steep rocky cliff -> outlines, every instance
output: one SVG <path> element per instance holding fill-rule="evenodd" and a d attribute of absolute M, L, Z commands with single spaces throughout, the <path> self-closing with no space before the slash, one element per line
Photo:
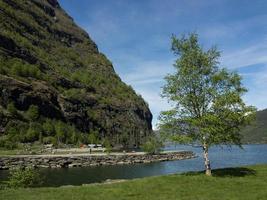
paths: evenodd
<path fill-rule="evenodd" d="M 12 140 L 26 142 L 54 137 L 63 142 L 73 143 L 86 138 L 88 134 L 92 133 L 99 139 L 107 138 L 112 144 L 139 145 L 142 140 L 151 133 L 151 124 L 152 116 L 147 104 L 131 87 L 122 82 L 114 70 L 112 64 L 98 49 L 96 45 L 90 38 L 87 33 L 76 25 L 71 17 L 67 15 L 56 0 L 0 0 L 0 137 L 11 135 Z M 68 138 L 72 137 L 73 141 Z"/>

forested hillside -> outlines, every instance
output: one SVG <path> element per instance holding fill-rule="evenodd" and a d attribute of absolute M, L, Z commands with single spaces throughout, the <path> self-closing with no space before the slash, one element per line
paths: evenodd
<path fill-rule="evenodd" d="M 256 112 L 256 119 L 254 123 L 247 127 L 242 130 L 243 138 L 243 143 L 267 143 L 267 109 L 266 109 Z"/>
<path fill-rule="evenodd" d="M 0 131 L 1 145 L 8 143 L 40 141 L 44 143 L 68 143 L 72 144 L 107 140 L 113 144 L 122 144 L 128 146 L 139 145 L 150 134 L 152 129 L 151 125 L 152 115 L 146 102 L 129 86 L 122 82 L 114 70 L 111 62 L 102 54 L 86 32 L 77 26 L 71 17 L 67 15 L 56 0 L 0 0 Z"/>

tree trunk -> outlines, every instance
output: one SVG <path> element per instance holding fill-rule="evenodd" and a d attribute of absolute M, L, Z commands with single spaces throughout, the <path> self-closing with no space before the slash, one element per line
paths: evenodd
<path fill-rule="evenodd" d="M 204 143 L 203 146 L 203 153 L 205 164 L 205 174 L 209 176 L 213 175 L 211 173 L 211 169 L 210 162 L 208 158 L 208 147 L 206 143 Z"/>

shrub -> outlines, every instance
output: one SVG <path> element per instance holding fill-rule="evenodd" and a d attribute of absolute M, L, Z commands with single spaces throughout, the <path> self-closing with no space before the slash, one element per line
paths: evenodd
<path fill-rule="evenodd" d="M 106 138 L 105 137 L 103 144 L 103 145 L 105 148 L 105 152 L 110 153 L 112 151 L 112 147 L 109 140 Z"/>
<path fill-rule="evenodd" d="M 0 139 L 0 147 L 4 148 L 5 149 L 12 150 L 17 148 L 17 143 L 15 142 L 10 141 L 7 139 Z"/>
<path fill-rule="evenodd" d="M 49 136 L 47 137 L 43 137 L 42 143 L 43 142 L 45 144 L 53 144 L 55 147 L 57 144 L 57 139 L 55 137 Z"/>
<path fill-rule="evenodd" d="M 8 140 L 14 142 L 24 142 L 25 140 L 25 135 L 27 132 L 29 126 L 28 123 L 27 123 L 20 121 L 14 120 L 10 120 L 6 126 L 5 128 L 5 132 Z"/>
<path fill-rule="evenodd" d="M 59 143 L 60 142 L 64 143 L 66 140 L 68 134 L 69 126 L 66 124 L 60 121 L 57 121 L 57 123 L 55 125 L 56 136 Z"/>
<path fill-rule="evenodd" d="M 37 79 L 41 79 L 41 72 L 39 68 L 37 66 L 26 63 L 18 59 L 14 59 L 10 61 L 10 65 L 11 65 L 10 69 L 10 73 L 16 76 L 25 77 L 32 77 Z"/>
<path fill-rule="evenodd" d="M 78 132 L 79 132 L 75 127 L 74 125 L 66 124 L 65 123 L 66 129 L 66 136 L 65 143 L 68 144 L 76 144 L 78 140 Z"/>
<path fill-rule="evenodd" d="M 124 148 L 127 147 L 128 143 L 129 145 L 129 139 L 130 135 L 125 132 L 123 133 L 119 136 L 120 142 L 123 146 Z"/>
<path fill-rule="evenodd" d="M 12 102 L 8 104 L 7 107 L 7 111 L 13 116 L 17 114 L 17 110 L 13 102 Z"/>
<path fill-rule="evenodd" d="M 55 131 L 54 122 L 52 120 L 48 119 L 46 119 L 46 120 L 43 124 L 42 126 L 43 130 L 45 136 L 51 136 L 55 135 Z"/>
<path fill-rule="evenodd" d="M 28 119 L 31 121 L 34 121 L 38 119 L 39 117 L 39 111 L 38 106 L 34 105 L 31 105 L 28 110 L 26 114 Z"/>
<path fill-rule="evenodd" d="M 29 142 L 31 142 L 35 141 L 39 139 L 40 133 L 42 133 L 42 126 L 38 123 L 30 123 L 30 126 L 28 130 L 27 131 L 26 136 L 26 140 Z"/>
<path fill-rule="evenodd" d="M 149 154 L 156 154 L 160 152 L 162 147 L 163 147 L 163 142 L 158 138 L 154 136 L 155 137 L 150 137 L 142 146 L 143 151 Z"/>
<path fill-rule="evenodd" d="M 39 172 L 35 169 L 31 168 L 16 168 L 18 169 L 14 169 L 10 170 L 9 180 L 5 182 L 9 188 L 18 188 L 23 187 L 21 188 L 32 187 L 36 187 L 41 185 L 42 183 L 42 179 Z"/>
<path fill-rule="evenodd" d="M 94 130 L 90 131 L 90 134 L 88 136 L 88 143 L 93 144 L 97 144 L 99 142 L 98 135 L 98 131 L 92 131 Z"/>

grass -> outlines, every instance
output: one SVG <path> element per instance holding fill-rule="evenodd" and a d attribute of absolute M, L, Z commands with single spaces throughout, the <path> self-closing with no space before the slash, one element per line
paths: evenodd
<path fill-rule="evenodd" d="M 165 200 L 175 200 L 179 199 L 184 200 L 252 200 L 267 200 L 267 165 L 257 165 L 257 166 L 233 168 L 219 169 L 213 171 L 213 177 L 207 177 L 201 172 L 194 172 L 177 175 L 173 175 L 153 177 L 132 180 L 120 183 L 106 184 L 99 184 L 83 186 L 76 186 L 53 188 L 35 188 L 11 190 L 11 189 L 0 191 L 0 199 L 7 200 L 17 200 L 21 199 L 34 200 L 36 199 L 41 200 L 62 200 L 75 200 L 73 199 L 82 200 L 88 199 L 93 200 L 99 200 L 103 199 L 108 200 L 125 200 L 129 199 L 138 200 L 140 199 L 145 200 L 152 199 Z"/>
<path fill-rule="evenodd" d="M 13 149 L 10 149 L 0 148 L 0 156 L 11 155 L 32 155 L 36 154 L 42 150 L 43 148 L 43 146 L 38 143 L 30 144 L 23 144 L 19 143 L 17 148 Z"/>

